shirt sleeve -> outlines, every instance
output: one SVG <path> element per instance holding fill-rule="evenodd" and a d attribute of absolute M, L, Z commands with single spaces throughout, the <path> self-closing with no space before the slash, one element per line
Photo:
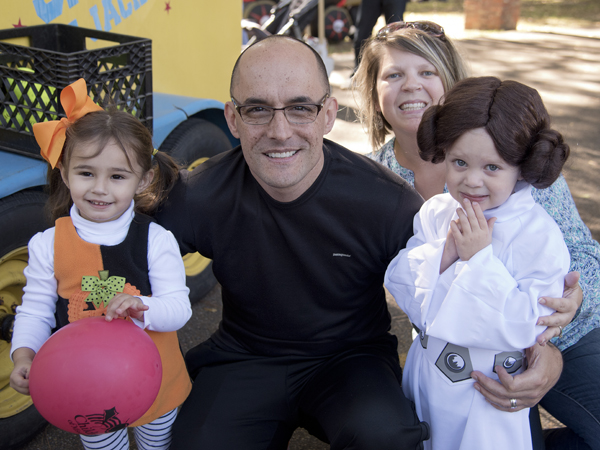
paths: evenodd
<path fill-rule="evenodd" d="M 169 194 L 168 198 L 154 217 L 158 224 L 171 232 L 175 238 L 179 246 L 181 255 L 193 253 L 199 250 L 196 247 L 196 227 L 192 226 L 197 223 L 190 216 L 193 211 L 198 208 L 190 208 L 188 204 L 196 204 L 193 200 L 187 198 L 190 190 L 194 191 L 194 186 L 190 187 L 189 185 L 194 183 L 194 179 L 187 170 L 181 170 L 177 182 Z M 195 186 L 196 190 L 202 187 Z"/>
<path fill-rule="evenodd" d="M 556 296 L 562 292 L 564 278 L 569 266 L 568 252 L 557 231 L 552 235 L 527 235 L 513 241 L 509 258 L 514 265 L 510 272 L 505 265 L 494 253 L 492 245 L 487 246 L 467 261 L 460 260 L 448 269 L 454 278 L 451 283 L 444 277 L 440 289 L 445 294 L 439 308 L 429 308 L 430 315 L 425 318 L 426 333 L 458 345 L 506 351 L 512 349 L 518 350 L 532 346 L 537 337 L 546 327 L 536 326 L 538 316 L 551 314 L 551 310 L 539 304 L 538 299 L 545 295 Z"/>
<path fill-rule="evenodd" d="M 544 208 L 560 228 L 571 257 L 570 271 L 578 271 L 581 276 L 579 282 L 583 292 L 583 301 L 573 321 L 565 327 L 563 337 L 552 340 L 561 350 L 571 345 L 596 326 L 600 307 L 600 248 L 600 244 L 593 239 L 590 231 L 581 218 L 578 211 L 564 176 L 561 175 L 550 188 L 538 190 L 534 188 L 532 193 L 534 200 Z"/>
<path fill-rule="evenodd" d="M 38 352 L 43 343 L 50 337 L 52 330 L 56 325 L 55 315 L 57 296 L 57 283 L 54 273 L 54 228 L 51 228 L 42 233 L 38 233 L 32 237 L 28 245 L 29 259 L 28 265 L 24 270 L 27 282 L 23 290 L 22 304 L 17 309 L 12 340 L 11 355 L 18 348 L 26 347 Z"/>
<path fill-rule="evenodd" d="M 143 303 L 150 308 L 144 312 L 144 322 L 133 319 L 138 326 L 154 331 L 164 332 L 175 331 L 184 326 L 191 316 L 192 312 L 189 297 L 189 289 L 186 285 L 185 269 L 176 240 L 171 233 L 155 223 L 151 223 L 149 231 L 148 259 L 149 277 L 152 293 L 151 297 L 140 297 Z"/>
<path fill-rule="evenodd" d="M 438 210 L 440 205 L 437 199 L 432 199 L 424 204 L 414 218 L 413 225 L 414 234 L 408 241 L 405 249 L 401 250 L 389 265 L 384 278 L 384 284 L 395 299 L 401 309 L 406 313 L 413 324 L 422 329 L 424 325 L 422 313 L 428 308 L 438 279 L 446 234 L 439 231 L 449 226 L 450 215 L 436 230 L 435 224 L 438 219 L 445 215 Z"/>
<path fill-rule="evenodd" d="M 536 325 L 538 316 L 552 312 L 538 303 L 539 297 L 546 295 L 554 296 L 562 294 L 564 277 L 569 266 L 568 252 L 558 229 L 549 219 L 523 223 L 506 249 L 500 243 L 496 244 L 503 254 L 502 261 L 495 253 L 492 245 L 481 250 L 468 261 L 458 260 L 440 276 L 439 268 L 451 216 L 449 211 L 443 212 L 429 201 L 415 219 L 415 234 L 404 251 L 400 253 L 386 273 L 386 285 L 413 323 L 430 335 L 457 345 L 498 350 L 522 349 L 531 346 L 544 328 Z"/>

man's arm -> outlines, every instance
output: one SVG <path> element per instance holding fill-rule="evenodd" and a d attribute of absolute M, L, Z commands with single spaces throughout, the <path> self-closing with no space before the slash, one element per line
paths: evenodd
<path fill-rule="evenodd" d="M 179 246 L 181 254 L 194 253 L 197 249 L 190 247 L 193 240 L 193 230 L 189 229 L 190 220 L 187 218 L 191 208 L 187 203 L 187 187 L 190 173 L 186 170 L 181 170 L 179 174 L 178 180 L 169 194 L 168 198 L 155 214 L 154 217 L 159 225 L 172 232 Z"/>

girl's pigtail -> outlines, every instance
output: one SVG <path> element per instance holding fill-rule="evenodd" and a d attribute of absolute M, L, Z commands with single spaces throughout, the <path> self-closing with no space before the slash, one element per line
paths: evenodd
<path fill-rule="evenodd" d="M 48 164 L 48 171 L 47 176 L 48 184 L 46 188 L 49 194 L 49 198 L 45 206 L 45 212 L 51 223 L 54 223 L 58 218 L 69 215 L 70 209 L 73 203 L 69 190 L 62 178 L 61 173 L 58 167 L 53 168 Z"/>
<path fill-rule="evenodd" d="M 544 189 L 552 185 L 559 176 L 565 163 L 569 157 L 570 151 L 569 145 L 565 143 L 562 136 L 557 130 L 546 128 L 538 133 L 527 158 L 521 165 L 521 176 L 528 182 L 538 189 Z"/>
<path fill-rule="evenodd" d="M 156 151 L 153 157 L 153 165 L 152 170 L 154 170 L 154 177 L 152 182 L 148 188 L 135 199 L 136 210 L 145 214 L 152 215 L 166 199 L 178 179 L 179 167 L 173 158 L 165 152 Z"/>

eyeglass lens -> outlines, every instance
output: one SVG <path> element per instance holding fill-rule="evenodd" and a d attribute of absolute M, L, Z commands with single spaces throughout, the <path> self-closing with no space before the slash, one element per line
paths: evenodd
<path fill-rule="evenodd" d="M 320 109 L 318 105 L 293 105 L 283 108 L 273 108 L 265 106 L 244 106 L 240 107 L 240 113 L 244 122 L 259 125 L 269 123 L 272 119 L 276 110 L 283 109 L 285 116 L 290 123 L 301 124 L 311 123 L 315 121 Z"/>

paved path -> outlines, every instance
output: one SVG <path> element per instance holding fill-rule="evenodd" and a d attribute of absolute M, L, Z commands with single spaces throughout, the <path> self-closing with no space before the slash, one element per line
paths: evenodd
<path fill-rule="evenodd" d="M 592 230 L 596 239 L 600 239 L 600 197 L 597 192 L 600 183 L 597 173 L 600 163 L 599 153 L 600 133 L 600 39 L 547 33 L 515 32 L 466 33 L 460 29 L 460 19 L 456 16 L 424 17 L 431 20 L 436 20 L 444 26 L 451 37 L 456 37 L 461 50 L 470 63 L 473 75 L 494 75 L 504 79 L 516 79 L 539 90 L 553 118 L 554 124 L 566 137 L 572 148 L 571 161 L 565 173 L 582 217 Z M 221 315 L 220 288 L 216 287 L 210 294 L 195 305 L 193 318 L 179 334 L 185 351 L 207 338 L 216 328 Z M 81 449 L 78 437 L 49 426 L 32 442 L 24 450 Z M 359 124 L 340 119 L 328 137 L 364 154 L 370 150 L 366 137 Z M 391 302 L 390 307 L 393 318 L 393 332 L 400 338 L 399 352 L 404 355 L 411 343 L 409 324 L 405 315 Z M 330 448 L 301 430 L 297 430 L 290 444 L 290 450 L 319 450 Z M 348 76 L 353 64 L 352 53 L 332 53 L 336 67 L 331 81 L 334 85 Z M 355 107 L 351 93 L 334 86 L 334 94 L 342 105 Z M 341 112 L 338 117 L 352 117 L 352 113 Z M 551 419 L 544 418 L 545 426 L 552 426 Z M 408 21 L 423 17 L 408 17 Z"/>

